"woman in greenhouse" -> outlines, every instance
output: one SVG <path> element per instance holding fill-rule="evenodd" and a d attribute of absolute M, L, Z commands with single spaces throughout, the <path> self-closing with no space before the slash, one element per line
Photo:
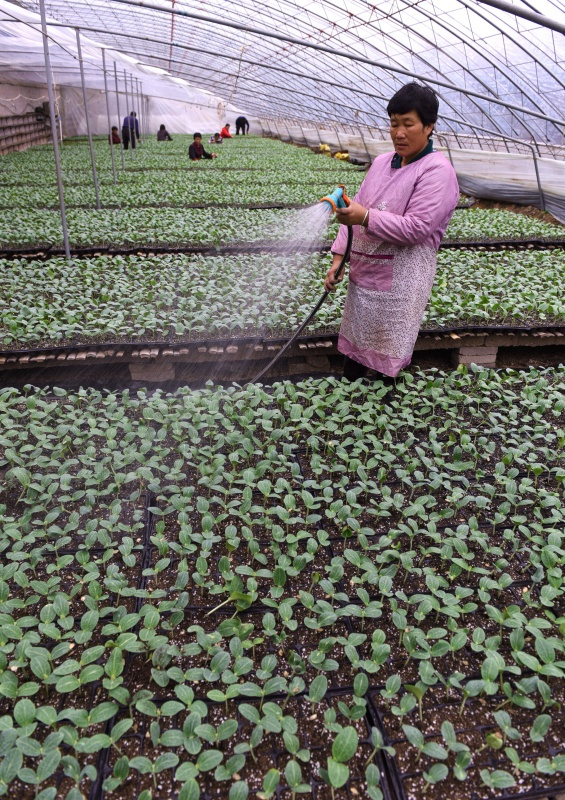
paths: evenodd
<path fill-rule="evenodd" d="M 434 150 L 431 136 L 438 114 L 438 99 L 432 89 L 411 82 L 403 87 L 389 101 L 387 109 L 394 152 L 380 155 L 374 162 L 350 206 L 335 213 L 340 223 L 354 226 L 348 288 L 337 348 L 345 355 L 344 376 L 351 381 L 366 374 L 368 367 L 379 375 L 393 378 L 410 363 L 419 328 L 435 277 L 437 250 L 459 198 L 459 189 L 455 172 L 448 160 Z M 325 280 L 325 289 L 331 291 L 336 288 L 335 272 L 346 249 L 347 228 L 341 227 L 332 247 L 333 261 Z"/>
<path fill-rule="evenodd" d="M 166 129 L 165 124 L 160 124 L 159 132 L 158 130 L 157 135 L 157 141 L 172 141 L 172 138 Z"/>

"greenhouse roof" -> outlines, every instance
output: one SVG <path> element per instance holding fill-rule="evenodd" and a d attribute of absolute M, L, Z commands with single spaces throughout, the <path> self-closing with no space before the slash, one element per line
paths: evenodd
<path fill-rule="evenodd" d="M 386 120 L 386 103 L 395 90 L 412 78 L 430 84 L 440 95 L 441 128 L 469 133 L 476 129 L 528 140 L 564 143 L 565 51 L 563 34 L 559 30 L 565 4 L 559 0 L 539 0 L 516 3 L 515 10 L 534 18 L 538 14 L 555 21 L 554 29 L 475 0 L 387 0 L 378 4 L 351 0 L 345 4 L 327 0 L 299 3 L 289 0 L 234 0 L 216 7 L 199 0 L 189 3 L 177 0 L 45 0 L 48 19 L 84 30 L 84 35 L 145 64 L 159 68 L 242 109 L 250 116 L 292 119 L 317 123 L 381 126 Z M 23 0 L 19 4 L 2 2 L 2 13 L 11 7 L 17 17 L 24 9 L 38 14 L 39 0 Z M 1 15 L 0 43 L 10 15 L 10 11 Z"/>

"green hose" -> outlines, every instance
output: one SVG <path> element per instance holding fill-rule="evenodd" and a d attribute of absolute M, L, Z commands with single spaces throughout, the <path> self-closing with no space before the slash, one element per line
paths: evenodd
<path fill-rule="evenodd" d="M 257 383 L 274 365 L 290 347 L 315 316 L 323 304 L 330 293 L 329 291 L 325 291 L 307 317 L 299 326 L 291 337 L 284 346 L 264 368 L 254 377 L 250 383 Z M 347 226 L 347 245 L 343 256 L 335 274 L 336 279 L 340 276 L 349 257 L 352 244 L 353 232 L 352 226 Z"/>

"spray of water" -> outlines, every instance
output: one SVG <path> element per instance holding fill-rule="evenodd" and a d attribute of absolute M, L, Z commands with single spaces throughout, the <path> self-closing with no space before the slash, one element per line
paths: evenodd
<path fill-rule="evenodd" d="M 332 212 L 329 203 L 318 203 L 313 206 L 280 214 L 276 222 L 270 224 L 261 232 L 260 257 L 265 259 L 266 273 L 271 272 L 271 279 L 258 277 L 246 282 L 245 289 L 251 301 L 255 303 L 260 297 L 260 306 L 264 309 L 263 324 L 259 323 L 256 328 L 261 336 L 268 337 L 272 332 L 269 325 L 269 310 L 275 300 L 280 300 L 281 292 L 293 283 L 304 270 L 311 269 L 311 254 L 319 252 L 326 239 L 328 225 Z M 223 361 L 229 357 L 227 353 L 223 360 L 218 361 L 211 379 L 225 371 Z M 280 267 L 276 272 L 276 280 L 272 279 L 272 272 L 269 268 L 274 257 L 280 263 Z M 242 376 L 249 372 L 250 363 L 246 360 L 239 360 L 239 366 Z M 275 353 L 264 349 L 264 356 L 271 358 Z M 320 293 L 324 290 L 320 282 Z M 312 281 L 317 279 L 312 274 Z"/>
<path fill-rule="evenodd" d="M 289 253 L 310 252 L 319 250 L 324 240 L 331 214 L 331 206 L 325 202 L 316 204 L 307 208 L 288 212 L 282 215 L 276 223 L 267 229 L 265 238 L 277 243 L 278 252 Z"/>

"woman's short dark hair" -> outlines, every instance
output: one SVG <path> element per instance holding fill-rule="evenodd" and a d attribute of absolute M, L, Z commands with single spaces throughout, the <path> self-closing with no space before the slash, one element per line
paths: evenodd
<path fill-rule="evenodd" d="M 387 105 L 387 112 L 389 117 L 395 114 L 405 114 L 415 110 L 424 126 L 433 124 L 437 121 L 439 102 L 436 93 L 430 88 L 419 84 L 414 81 L 403 86 L 396 92 Z"/>
<path fill-rule="evenodd" d="M 193 139 L 200 138 L 202 138 L 202 134 L 199 132 L 197 132 L 193 134 Z"/>
<path fill-rule="evenodd" d="M 163 124 L 160 125 L 160 130 L 165 130 L 165 125 Z"/>

